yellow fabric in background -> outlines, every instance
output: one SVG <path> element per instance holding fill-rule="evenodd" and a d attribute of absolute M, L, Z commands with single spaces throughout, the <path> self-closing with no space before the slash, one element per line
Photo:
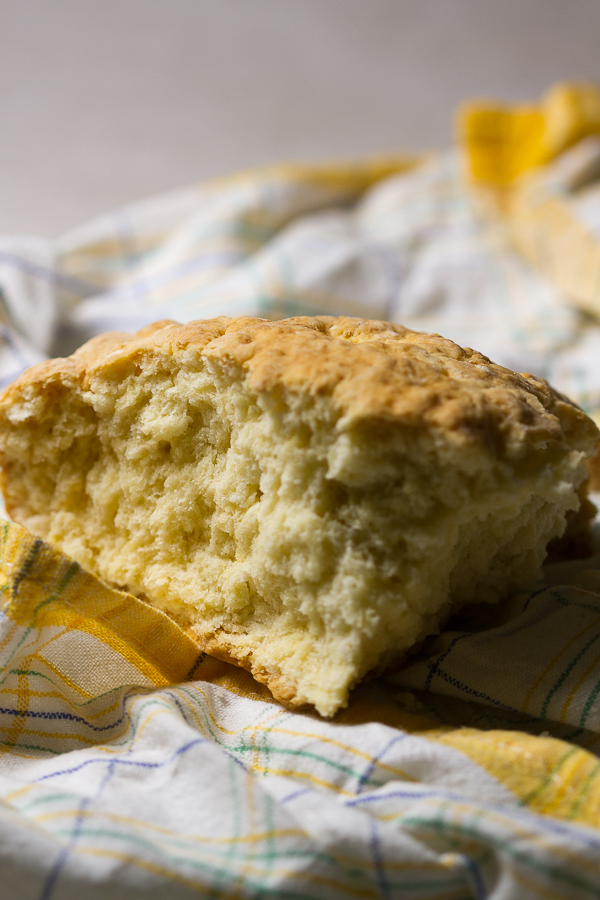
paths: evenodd
<path fill-rule="evenodd" d="M 544 142 L 545 123 L 543 114 L 538 107 L 530 106 L 511 108 L 500 106 L 487 106 L 474 104 L 463 106 L 458 121 L 458 134 L 466 149 L 470 176 L 476 181 L 500 187 L 510 185 L 523 171 L 546 161 Z"/>
<path fill-rule="evenodd" d="M 523 172 L 546 163 L 586 136 L 600 133 L 600 90 L 594 83 L 561 83 L 551 88 L 538 104 L 514 105 L 473 101 L 460 106 L 457 117 L 457 134 L 459 145 L 464 148 L 469 173 L 475 182 L 497 187 L 510 186 Z"/>

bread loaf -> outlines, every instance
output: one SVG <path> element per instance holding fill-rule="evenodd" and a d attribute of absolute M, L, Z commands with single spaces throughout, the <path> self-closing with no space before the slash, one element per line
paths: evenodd
<path fill-rule="evenodd" d="M 273 322 L 247 318 L 157 324 L 132 336 L 115 332 L 90 341 L 72 357 L 35 365 L 7 389 L 0 401 L 0 459 L 7 508 L 16 521 L 56 545 L 105 581 L 130 591 L 177 619 L 207 652 L 247 667 L 282 701 L 295 705 L 310 704 L 327 717 L 346 704 L 350 687 L 366 673 L 399 658 L 414 642 L 436 631 L 449 610 L 467 602 L 493 602 L 537 579 L 548 542 L 564 532 L 567 513 L 578 509 L 588 458 L 595 452 L 599 431 L 580 409 L 535 377 L 514 373 L 439 336 L 417 333 L 386 322 L 317 316 Z"/>

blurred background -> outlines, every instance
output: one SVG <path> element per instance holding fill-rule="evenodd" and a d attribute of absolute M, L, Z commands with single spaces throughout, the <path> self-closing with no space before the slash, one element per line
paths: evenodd
<path fill-rule="evenodd" d="M 2 47 L 0 58 L 0 233 L 28 232 L 52 237 L 122 203 L 244 167 L 273 161 L 327 159 L 390 151 L 443 148 L 451 143 L 453 110 L 461 100 L 473 96 L 511 100 L 535 99 L 556 79 L 600 78 L 600 2 L 594 0 L 302 0 L 77 0 L 0 0 Z"/>

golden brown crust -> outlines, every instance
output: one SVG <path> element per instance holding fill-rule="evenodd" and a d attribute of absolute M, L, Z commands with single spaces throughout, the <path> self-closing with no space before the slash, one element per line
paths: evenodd
<path fill-rule="evenodd" d="M 598 430 L 582 411 L 540 379 L 527 374 L 519 375 L 495 364 L 478 352 L 462 348 L 443 337 L 411 331 L 397 324 L 352 318 L 320 316 L 295 318 L 274 322 L 247 317 L 201 320 L 183 325 L 167 320 L 148 327 L 133 335 L 114 332 L 92 339 L 69 359 L 53 360 L 31 368 L 6 390 L 0 402 L 0 410 L 27 392 L 28 385 L 77 382 L 85 389 L 96 373 L 130 374 L 146 355 L 202 357 L 245 369 L 251 387 L 258 392 L 281 389 L 331 397 L 339 416 L 354 423 L 398 422 L 412 428 L 432 427 L 442 430 L 458 443 L 475 443 L 504 457 L 518 459 L 532 449 L 545 447 L 550 441 L 565 441 L 588 452 L 598 438 Z"/>
<path fill-rule="evenodd" d="M 248 670 L 257 681 L 266 686 L 277 701 L 288 707 L 295 709 L 308 707 L 312 705 L 298 693 L 297 687 L 290 679 L 263 666 L 257 665 L 252 655 L 241 656 L 238 648 L 228 641 L 226 631 L 200 634 L 198 630 L 192 627 L 185 629 L 187 634 L 197 643 L 200 649 L 208 655 L 223 661 Z"/>
<path fill-rule="evenodd" d="M 595 454 L 588 462 L 588 467 L 590 475 L 590 486 L 592 491 L 600 492 L 600 444 L 599 444 Z"/>

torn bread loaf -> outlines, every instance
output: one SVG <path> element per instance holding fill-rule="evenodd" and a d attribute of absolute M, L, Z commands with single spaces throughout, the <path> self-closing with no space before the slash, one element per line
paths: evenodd
<path fill-rule="evenodd" d="M 280 700 L 295 705 L 310 704 L 327 717 L 346 704 L 350 687 L 367 672 L 392 662 L 418 640 L 436 631 L 450 609 L 466 603 L 495 601 L 537 578 L 549 541 L 564 532 L 567 512 L 578 509 L 586 465 L 598 442 L 598 429 L 580 410 L 538 378 L 515 374 L 450 341 L 383 322 L 317 316 L 273 322 L 247 318 L 157 324 L 134 335 L 114 333 L 92 340 L 72 357 L 36 365 L 6 390 L 0 402 L 0 457 L 7 508 L 16 521 L 55 544 L 108 583 L 125 588 L 166 612 L 191 631 L 207 652 L 249 668 Z"/>

